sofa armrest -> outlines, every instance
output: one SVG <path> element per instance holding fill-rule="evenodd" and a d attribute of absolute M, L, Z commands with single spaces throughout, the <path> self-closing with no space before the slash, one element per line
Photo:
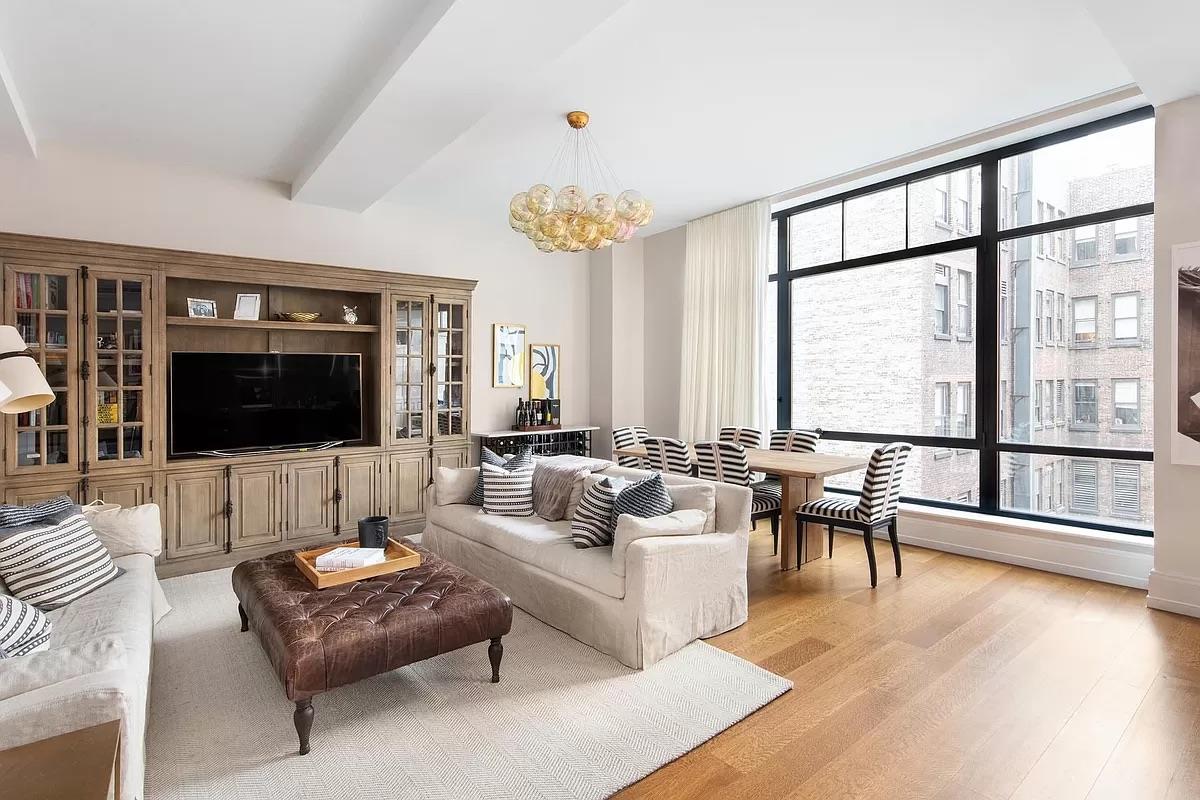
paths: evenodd
<path fill-rule="evenodd" d="M 748 605 L 747 572 L 748 537 L 738 532 L 643 538 L 631 543 L 626 554 L 626 602 L 638 618 L 638 633 L 644 668 L 697 639 L 716 635 L 746 622 Z"/>

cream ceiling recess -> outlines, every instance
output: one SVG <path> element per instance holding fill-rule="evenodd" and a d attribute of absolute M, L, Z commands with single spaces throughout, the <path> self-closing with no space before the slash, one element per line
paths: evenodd
<path fill-rule="evenodd" d="M 594 250 L 627 241 L 641 228 L 650 222 L 654 214 L 652 204 L 636 190 L 626 189 L 615 195 L 609 192 L 620 189 L 621 184 L 586 128 L 590 117 L 583 111 L 573 111 L 565 115 L 570 128 L 546 172 L 548 180 L 565 174 L 568 182 L 556 192 L 548 183 L 540 182 L 513 196 L 509 206 L 509 223 L 514 230 L 525 235 L 543 252 Z M 586 187 L 603 190 L 589 196 Z"/>

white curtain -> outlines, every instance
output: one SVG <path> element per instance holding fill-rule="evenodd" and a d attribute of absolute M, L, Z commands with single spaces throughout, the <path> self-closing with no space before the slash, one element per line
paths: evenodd
<path fill-rule="evenodd" d="M 767 399 L 761 388 L 762 364 L 761 339 L 768 270 L 769 202 L 757 201 L 688 223 L 686 233 L 680 405 L 680 438 L 691 441 L 715 438 L 722 425 L 763 426 Z"/>

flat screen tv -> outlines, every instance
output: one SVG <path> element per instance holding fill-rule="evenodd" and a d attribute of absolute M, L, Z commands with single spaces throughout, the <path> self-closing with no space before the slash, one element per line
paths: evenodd
<path fill-rule="evenodd" d="M 177 456 L 219 452 L 240 452 L 303 447 L 335 442 L 353 442 L 362 440 L 361 356 L 354 354 L 174 352 L 170 361 L 170 453 Z"/>

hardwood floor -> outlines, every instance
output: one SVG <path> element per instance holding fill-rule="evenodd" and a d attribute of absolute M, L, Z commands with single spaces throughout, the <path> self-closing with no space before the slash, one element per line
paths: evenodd
<path fill-rule="evenodd" d="M 861 538 L 839 533 L 833 559 L 809 563 L 802 572 L 779 573 L 768 535 L 754 534 L 750 545 L 750 618 L 744 626 L 708 641 L 793 680 L 795 688 L 747 719 L 617 795 L 624 800 L 639 798 L 864 798 L 952 800 L 1117 800 L 1200 798 L 1200 620 L 1146 609 L 1144 592 L 917 548 L 903 547 L 904 578 L 895 579 L 888 543 L 876 542 L 881 583 L 871 591 Z"/>

